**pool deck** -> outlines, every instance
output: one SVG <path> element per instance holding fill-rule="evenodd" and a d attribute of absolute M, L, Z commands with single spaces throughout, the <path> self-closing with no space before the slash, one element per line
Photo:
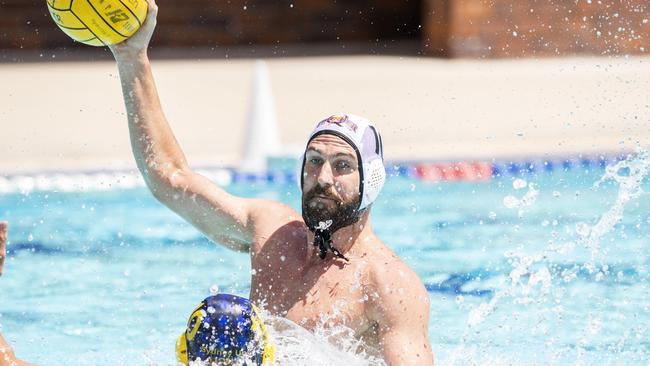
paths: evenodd
<path fill-rule="evenodd" d="M 647 146 L 650 141 L 650 58 L 568 58 L 525 60 L 445 60 L 425 58 L 348 56 L 342 57 L 288 58 L 267 60 L 283 147 L 285 154 L 296 156 L 303 147 L 305 137 L 315 122 L 332 113 L 348 112 L 365 116 L 375 121 L 383 135 L 386 158 L 392 160 L 448 161 L 561 156 L 604 153 L 615 154 L 634 151 L 637 145 Z M 0 64 L 0 121 L 2 141 L 0 145 L 0 174 L 42 171 L 92 169 L 128 169 L 133 167 L 123 103 L 115 63 L 102 62 L 68 62 Z M 153 68 L 165 112 L 192 165 L 236 165 L 240 158 L 250 100 L 254 59 L 231 60 L 153 60 Z"/>

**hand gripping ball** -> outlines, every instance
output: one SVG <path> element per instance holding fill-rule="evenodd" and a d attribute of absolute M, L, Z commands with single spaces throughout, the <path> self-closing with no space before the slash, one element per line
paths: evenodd
<path fill-rule="evenodd" d="M 146 19 L 148 4 L 147 0 L 47 0 L 47 5 L 52 18 L 61 30 L 76 41 L 89 45 L 102 46 L 116 44 L 125 40 L 135 33 Z"/>

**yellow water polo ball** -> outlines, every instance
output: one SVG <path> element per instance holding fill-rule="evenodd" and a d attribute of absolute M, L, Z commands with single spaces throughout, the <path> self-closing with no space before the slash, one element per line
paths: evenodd
<path fill-rule="evenodd" d="M 47 0 L 47 5 L 52 18 L 61 30 L 76 41 L 93 46 L 102 46 L 116 44 L 125 40 L 135 33 L 145 20 L 149 3 L 145 0 Z"/>

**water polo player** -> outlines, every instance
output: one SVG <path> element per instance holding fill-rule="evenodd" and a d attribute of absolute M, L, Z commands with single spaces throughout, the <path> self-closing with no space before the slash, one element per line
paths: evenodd
<path fill-rule="evenodd" d="M 201 361 L 208 364 L 253 366 L 273 364 L 274 350 L 269 338 L 268 332 L 257 308 L 246 299 L 241 297 L 225 294 L 219 294 L 205 298 L 192 313 L 187 324 L 187 328 L 178 339 L 176 346 L 177 360 L 186 366 L 195 361 Z"/>
<path fill-rule="evenodd" d="M 215 242 L 234 250 L 249 253 L 252 269 L 250 300 L 256 304 L 264 304 L 271 314 L 283 316 L 308 329 L 313 329 L 324 321 L 326 326 L 344 326 L 350 329 L 366 350 L 384 358 L 388 364 L 411 365 L 432 365 L 433 359 L 428 337 L 429 297 L 421 281 L 373 232 L 369 218 L 372 206 L 384 184 L 383 145 L 377 129 L 371 121 L 349 114 L 334 115 L 317 123 L 307 142 L 301 168 L 302 214 L 279 202 L 233 196 L 190 168 L 161 108 L 147 53 L 147 47 L 154 31 L 158 7 L 151 0 L 149 14 L 141 29 L 129 40 L 110 47 L 118 66 L 126 108 L 132 148 L 137 165 L 153 195 Z"/>

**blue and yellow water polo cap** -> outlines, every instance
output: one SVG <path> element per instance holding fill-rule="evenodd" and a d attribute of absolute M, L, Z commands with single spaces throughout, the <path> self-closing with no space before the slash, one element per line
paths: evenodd
<path fill-rule="evenodd" d="M 207 298 L 200 303 L 189 318 L 186 331 L 179 338 L 176 345 L 177 360 L 181 363 L 188 366 L 190 361 L 206 361 L 220 365 L 244 365 L 249 366 L 272 365 L 274 361 L 274 348 L 270 342 L 268 331 L 261 317 L 258 309 L 247 299 L 238 296 L 226 294 L 218 294 Z"/>

